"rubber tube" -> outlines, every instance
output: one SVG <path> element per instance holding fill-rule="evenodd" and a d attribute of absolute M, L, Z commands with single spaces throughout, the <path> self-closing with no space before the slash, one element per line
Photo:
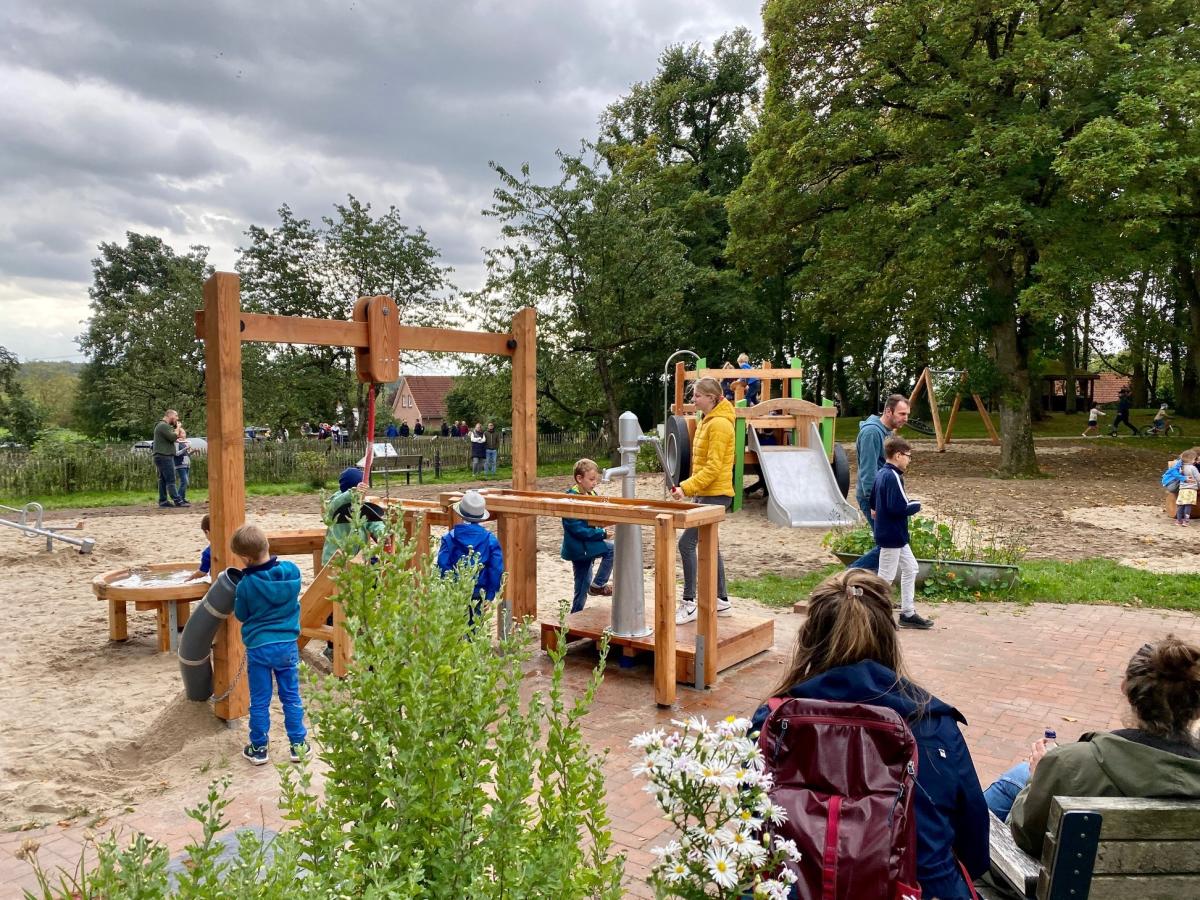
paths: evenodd
<path fill-rule="evenodd" d="M 187 699 L 194 701 L 207 701 L 212 695 L 212 644 L 218 629 L 233 611 L 237 585 L 243 575 L 240 569 L 227 568 L 219 575 L 201 601 L 191 613 L 181 636 L 178 652 L 181 675 L 185 688 Z"/>

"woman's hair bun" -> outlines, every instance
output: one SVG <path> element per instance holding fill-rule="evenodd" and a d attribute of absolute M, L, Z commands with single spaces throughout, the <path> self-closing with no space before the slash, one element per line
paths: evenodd
<path fill-rule="evenodd" d="M 1151 669 L 1161 678 L 1174 681 L 1200 681 L 1200 647 L 1181 640 L 1172 634 L 1152 645 L 1147 661 Z"/>

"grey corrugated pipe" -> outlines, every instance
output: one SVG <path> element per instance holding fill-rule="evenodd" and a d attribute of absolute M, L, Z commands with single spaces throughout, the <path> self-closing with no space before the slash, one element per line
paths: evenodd
<path fill-rule="evenodd" d="M 237 585 L 243 575 L 239 569 L 226 568 L 216 579 L 198 606 L 190 615 L 181 637 L 178 652 L 181 674 L 187 698 L 193 701 L 207 701 L 212 695 L 212 671 L 211 652 L 213 640 L 220 625 L 233 611 Z"/>

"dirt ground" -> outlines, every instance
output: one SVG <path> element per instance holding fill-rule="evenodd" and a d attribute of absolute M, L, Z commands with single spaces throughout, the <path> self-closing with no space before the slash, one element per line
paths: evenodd
<path fill-rule="evenodd" d="M 0 587 L 9 632 L 0 646 L 0 707 L 5 710 L 5 728 L 0 729 L 0 829 L 117 809 L 177 786 L 206 780 L 238 754 L 245 734 L 242 722 L 227 728 L 201 705 L 183 701 L 175 658 L 155 651 L 153 615 L 129 611 L 129 642 L 108 642 L 105 606 L 93 596 L 90 581 L 99 573 L 135 565 L 179 560 L 181 568 L 193 566 L 204 544 L 198 524 L 205 507 L 162 511 L 150 506 L 59 511 L 47 516 L 56 521 L 84 520 L 84 533 L 97 539 L 94 554 L 82 557 L 66 546 L 47 554 L 42 543 L 5 528 L 0 535 Z M 964 515 L 1021 543 L 1032 557 L 1069 559 L 1106 557 L 1162 571 L 1200 571 L 1199 532 L 1175 527 L 1160 511 L 1159 475 L 1166 460 L 1143 442 L 1066 440 L 1037 444 L 1046 479 L 1002 480 L 992 477 L 999 450 L 985 443 L 955 444 L 943 455 L 920 443 L 908 480 L 909 492 L 937 515 Z M 819 530 L 781 529 L 765 522 L 765 501 L 755 499 L 721 525 L 721 542 L 730 579 L 770 573 L 793 575 L 829 564 Z M 557 557 L 562 528 L 556 519 L 539 521 L 539 608 L 550 613 L 571 591 L 570 568 Z M 318 499 L 314 496 L 250 498 L 247 516 L 270 530 L 319 526 Z M 640 496 L 662 497 L 661 477 L 639 477 Z M 447 486 L 392 488 L 395 495 L 433 497 Z M 542 480 L 542 490 L 566 489 L 566 477 Z M 651 597 L 653 562 L 647 540 L 646 575 Z M 312 561 L 297 557 L 307 583 Z"/>

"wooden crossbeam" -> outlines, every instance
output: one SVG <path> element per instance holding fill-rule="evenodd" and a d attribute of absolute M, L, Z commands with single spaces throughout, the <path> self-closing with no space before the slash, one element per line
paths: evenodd
<path fill-rule="evenodd" d="M 261 342 L 303 344 L 326 346 L 369 347 L 368 323 L 300 317 L 292 317 L 240 312 L 241 342 Z M 426 352 L 446 352 L 513 356 L 517 342 L 512 334 L 468 331 L 439 328 L 427 328 L 401 325 L 397 327 L 399 349 Z M 204 335 L 205 312 L 200 311 L 195 314 L 196 336 L 201 339 Z"/>
<path fill-rule="evenodd" d="M 563 495 L 544 492 L 502 492 L 484 492 L 490 512 L 519 516 L 544 516 L 560 518 L 580 518 L 598 523 L 654 526 L 659 514 L 669 515 L 674 527 L 680 529 L 702 526 L 722 521 L 725 510 L 719 506 L 662 501 L 604 497 L 568 498 Z M 439 495 L 439 502 L 447 508 L 462 497 L 461 492 L 446 492 Z"/>

